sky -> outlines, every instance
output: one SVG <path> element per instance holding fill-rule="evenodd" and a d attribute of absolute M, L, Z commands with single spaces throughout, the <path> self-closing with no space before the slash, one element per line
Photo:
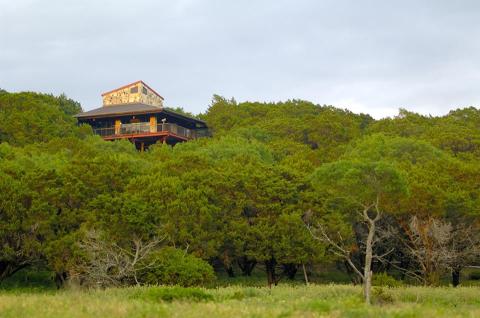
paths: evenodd
<path fill-rule="evenodd" d="M 394 0 L 388 1 L 328 0 L 156 0 L 80 0 L 0 0 L 0 87 L 12 92 L 31 91 L 66 95 L 80 102 L 85 111 L 101 106 L 101 93 L 141 79 L 164 97 L 166 106 L 181 107 L 193 113 L 206 112 L 214 93 L 241 101 L 282 101 L 290 99 L 302 99 L 323 105 L 332 105 L 359 113 L 368 113 L 376 118 L 395 116 L 400 108 L 428 115 L 442 115 L 455 108 L 480 105 L 480 1 L 455 0 Z"/>

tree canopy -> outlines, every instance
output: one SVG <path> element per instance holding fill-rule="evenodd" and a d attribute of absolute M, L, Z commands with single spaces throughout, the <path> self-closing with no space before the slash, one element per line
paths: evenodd
<path fill-rule="evenodd" d="M 300 267 L 313 271 L 316 264 L 339 262 L 328 242 L 315 240 L 307 226 L 321 223 L 337 244 L 343 243 L 353 265 L 364 265 L 365 247 L 370 222 L 378 212 L 386 216 L 377 222 L 373 239 L 380 243 L 370 245 L 373 256 L 392 250 L 388 255 L 389 268 L 380 260 L 372 259 L 371 270 L 376 273 L 394 268 L 416 277 L 453 267 L 457 271 L 478 259 L 468 256 L 445 260 L 445 267 L 434 267 L 430 272 L 417 269 L 429 262 L 411 251 L 429 246 L 426 241 L 419 241 L 419 232 L 440 221 L 452 227 L 450 242 L 467 242 L 458 240 L 479 227 L 480 203 L 480 110 L 473 107 L 455 110 L 444 116 L 436 117 L 419 115 L 402 109 L 397 117 L 375 120 L 368 115 L 300 100 L 292 100 L 276 103 L 240 102 L 215 95 L 208 110 L 197 116 L 206 121 L 214 136 L 171 146 L 155 145 L 145 152 L 139 152 L 127 141 L 105 142 L 87 126 L 78 126 L 72 115 L 82 110 L 80 105 L 67 97 L 32 93 L 11 93 L 0 91 L 0 266 L 0 280 L 27 266 L 41 266 L 54 272 L 63 280 L 84 272 L 89 253 L 84 248 L 90 233 L 101 233 L 96 246 L 129 251 L 162 237 L 161 248 L 174 248 L 171 254 L 181 258 L 180 251 L 202 259 L 219 271 L 224 270 L 230 275 L 250 275 L 255 267 L 265 268 L 269 284 L 275 284 L 284 277 L 293 278 Z M 389 240 L 378 240 L 387 229 L 391 231 Z M 164 255 L 154 250 L 152 255 Z"/>

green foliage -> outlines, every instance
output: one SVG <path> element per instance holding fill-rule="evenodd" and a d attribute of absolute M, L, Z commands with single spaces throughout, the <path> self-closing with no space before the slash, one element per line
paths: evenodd
<path fill-rule="evenodd" d="M 419 115 L 405 110 L 401 110 L 398 116 L 392 119 L 390 118 L 379 120 L 368 127 L 369 132 L 380 132 L 392 136 L 411 137 L 417 139 L 426 141 L 435 146 L 460 158 L 479 157 L 480 153 L 480 110 L 472 107 L 451 111 L 448 115 L 440 117 L 428 117 Z"/>
<path fill-rule="evenodd" d="M 7 142 L 14 145 L 24 145 L 39 142 L 45 142 L 51 140 L 56 137 L 67 137 L 72 136 L 81 137 L 90 133 L 91 129 L 87 127 L 77 127 L 76 120 L 72 115 L 81 111 L 80 105 L 64 95 L 57 97 L 51 95 L 47 95 L 27 92 L 29 93 L 6 93 L 0 94 L 0 142 Z"/>
<path fill-rule="evenodd" d="M 373 301 L 376 304 L 384 305 L 385 304 L 391 304 L 395 302 L 394 296 L 390 293 L 388 289 L 381 287 L 374 287 L 372 291 Z"/>
<path fill-rule="evenodd" d="M 160 287 L 152 287 L 136 290 L 132 293 L 131 298 L 137 300 L 158 302 L 161 301 L 167 302 L 178 301 L 188 301 L 192 302 L 207 301 L 213 300 L 213 296 L 204 290 L 197 288 L 167 287 L 164 286 Z"/>
<path fill-rule="evenodd" d="M 73 116 L 82 112 L 82 109 L 80 103 L 69 98 L 64 94 L 62 94 L 56 98 L 58 101 L 59 107 L 65 114 Z"/>
<path fill-rule="evenodd" d="M 190 112 L 185 111 L 182 107 L 166 107 L 166 109 L 182 115 L 193 118 L 197 118 L 199 117 Z"/>
<path fill-rule="evenodd" d="M 19 271 L 2 281 L 0 285 L 0 292 L 28 293 L 43 292 L 47 292 L 57 290 L 52 279 L 52 272 L 45 270 L 41 268 L 34 268 L 26 268 Z"/>
<path fill-rule="evenodd" d="M 360 210 L 377 202 L 386 207 L 390 206 L 394 206 L 398 199 L 406 194 L 407 190 L 402 173 L 389 163 L 381 161 L 376 162 L 364 161 L 338 161 L 333 163 L 325 164 L 316 170 L 312 177 L 312 183 L 318 192 L 327 195 L 327 200 L 344 200 L 343 204 L 355 206 Z"/>
<path fill-rule="evenodd" d="M 298 100 L 276 103 L 257 103 L 247 102 L 238 104 L 234 99 L 229 100 L 215 94 L 208 112 L 201 117 L 206 120 L 216 135 L 223 135 L 235 133 L 249 138 L 253 138 L 264 141 L 293 141 L 297 143 L 306 145 L 312 149 L 319 149 L 316 160 L 329 161 L 336 159 L 341 155 L 345 146 L 348 142 L 361 135 L 363 130 L 374 120 L 369 116 L 363 115 L 356 115 L 348 111 L 335 108 L 331 106 L 319 106 L 306 101 Z"/>
<path fill-rule="evenodd" d="M 404 284 L 400 281 L 389 275 L 385 272 L 381 273 L 378 273 L 373 276 L 372 284 L 375 286 L 392 287 L 399 287 L 403 285 Z"/>
<path fill-rule="evenodd" d="M 130 250 L 132 236 L 145 242 L 165 236 L 165 242 L 191 254 L 168 249 L 157 255 L 162 266 L 172 273 L 179 269 L 181 278 L 166 277 L 158 270 L 148 282 L 188 285 L 203 284 L 212 278 L 212 269 L 205 260 L 234 270 L 241 259 L 263 267 L 267 261 L 279 268 L 283 265 L 315 264 L 332 261 L 324 244 L 312 239 L 304 223 L 321 223 L 335 237 L 344 241 L 354 255 L 361 249 L 362 230 L 357 217 L 359 206 L 372 204 L 378 197 L 382 211 L 395 215 L 385 224 L 401 230 L 410 216 L 443 218 L 453 223 L 463 221 L 477 228 L 480 211 L 480 195 L 478 188 L 480 177 L 480 111 L 473 107 L 455 110 L 442 117 L 423 116 L 403 110 L 394 118 L 375 120 L 370 116 L 299 100 L 271 103 L 241 102 L 215 95 L 207 112 L 198 116 L 212 128 L 214 136 L 169 147 L 159 144 L 140 154 L 128 141 L 105 142 L 86 126 L 78 126 L 72 115 L 81 111 L 80 104 L 66 97 L 32 93 L 10 93 L 0 90 L 0 247 L 0 281 L 25 267 L 46 268 L 66 277 L 73 276 L 82 256 L 77 243 L 84 232 L 95 227 L 120 248 Z M 401 261 L 407 256 L 396 246 L 391 261 Z M 179 264 L 168 262 L 169 258 L 176 259 Z M 172 110 L 188 115 L 180 108 Z M 419 266 L 411 261 L 409 267 Z"/>
<path fill-rule="evenodd" d="M 150 265 L 141 273 L 141 278 L 144 283 L 149 284 L 178 285 L 187 287 L 189 286 L 204 285 L 213 281 L 214 275 L 212 267 L 206 262 L 196 257 L 178 249 L 167 247 L 151 255 L 145 262 Z M 182 289 L 177 289 L 181 291 Z"/>
<path fill-rule="evenodd" d="M 235 291 L 229 298 L 229 299 L 240 300 L 242 300 L 246 298 L 251 298 L 260 296 L 261 294 L 259 290 L 254 288 L 248 287 Z"/>

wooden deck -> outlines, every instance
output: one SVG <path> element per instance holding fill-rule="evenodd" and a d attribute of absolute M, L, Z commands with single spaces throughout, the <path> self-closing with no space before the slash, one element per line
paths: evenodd
<path fill-rule="evenodd" d="M 186 141 L 192 139 L 185 136 L 178 135 L 168 131 L 160 131 L 158 132 L 147 132 L 141 133 L 119 134 L 115 134 L 107 136 L 103 136 L 101 137 L 105 140 L 127 139 L 134 139 L 162 137 L 171 137 L 182 141 Z"/>

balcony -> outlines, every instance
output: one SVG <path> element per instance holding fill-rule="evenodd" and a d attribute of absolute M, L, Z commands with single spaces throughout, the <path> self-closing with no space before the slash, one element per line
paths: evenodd
<path fill-rule="evenodd" d="M 93 129 L 94 133 L 101 136 L 105 139 L 117 139 L 135 137 L 164 136 L 172 136 L 180 139 L 187 140 L 208 136 L 208 131 L 205 129 L 197 130 L 193 130 L 171 123 L 167 123 L 152 125 L 148 122 L 142 122 L 140 123 L 121 124 L 119 127 L 95 128 Z"/>

